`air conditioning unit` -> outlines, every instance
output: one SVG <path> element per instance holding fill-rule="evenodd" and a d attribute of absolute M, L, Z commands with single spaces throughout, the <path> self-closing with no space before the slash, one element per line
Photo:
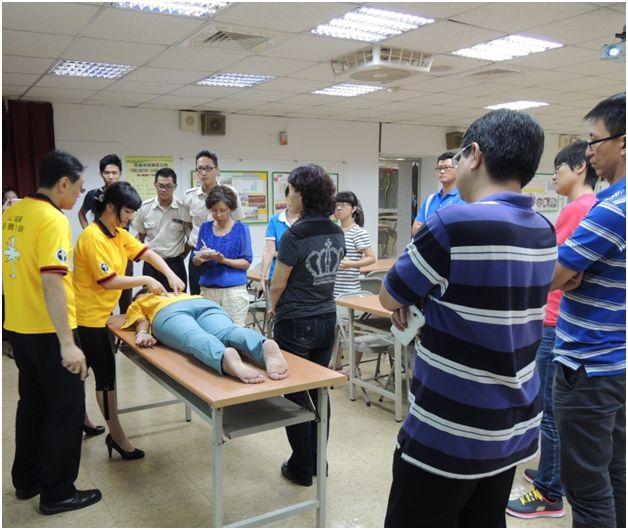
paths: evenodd
<path fill-rule="evenodd" d="M 201 113 L 201 131 L 202 135 L 226 135 L 226 117 L 223 115 L 211 113 Z"/>
<path fill-rule="evenodd" d="M 417 73 L 426 73 L 430 71 L 433 55 L 424 52 L 400 48 L 384 46 L 373 46 L 336 58 L 331 61 L 332 70 L 335 76 L 346 75 L 355 80 L 386 83 L 405 78 Z"/>
<path fill-rule="evenodd" d="M 193 132 L 198 132 L 199 128 L 199 113 L 194 111 L 189 111 L 183 110 L 179 112 L 179 127 L 182 131 Z"/>
<path fill-rule="evenodd" d="M 457 150 L 462 147 L 462 143 L 464 136 L 464 132 L 450 132 L 446 134 L 446 148 L 449 150 Z"/>

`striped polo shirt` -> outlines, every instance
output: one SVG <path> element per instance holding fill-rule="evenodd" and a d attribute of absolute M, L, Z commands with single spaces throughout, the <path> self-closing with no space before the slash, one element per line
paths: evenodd
<path fill-rule="evenodd" d="M 571 236 L 559 249 L 558 261 L 570 270 L 585 273 L 579 287 L 564 294 L 560 305 L 556 331 L 555 360 L 575 370 L 583 365 L 588 376 L 625 374 L 626 368 L 626 183 L 625 178 L 597 194 L 598 201 Z"/>
<path fill-rule="evenodd" d="M 532 209 L 532 198 L 519 193 L 503 192 L 491 195 L 476 203 L 453 205 L 432 214 L 385 278 L 386 290 L 399 302 L 406 305 L 422 304 L 426 322 L 417 346 L 410 396 L 410 410 L 397 439 L 404 461 L 432 473 L 454 479 L 472 479 L 494 475 L 533 457 L 537 450 L 542 404 L 535 364 L 535 354 L 542 337 L 544 310 L 556 260 L 555 231 L 550 222 Z"/>

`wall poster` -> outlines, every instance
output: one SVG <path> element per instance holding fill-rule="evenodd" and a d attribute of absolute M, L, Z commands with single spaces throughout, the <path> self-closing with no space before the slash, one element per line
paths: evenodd
<path fill-rule="evenodd" d="M 272 197 L 273 213 L 283 210 L 287 207 L 285 193 L 289 172 L 272 172 Z M 338 183 L 339 177 L 338 173 L 330 172 L 329 175 L 332 179 L 336 187 L 336 192 L 338 192 Z"/>
<path fill-rule="evenodd" d="M 537 212 L 545 213 L 550 212 L 557 212 L 564 206 L 565 198 L 557 194 L 551 179 L 552 174 L 546 173 L 537 173 L 529 183 L 522 189 L 522 193 L 532 196 L 534 200 L 533 207 Z"/>
<path fill-rule="evenodd" d="M 218 179 L 219 184 L 226 184 L 235 188 L 239 195 L 245 215 L 244 222 L 252 224 L 268 223 L 269 217 L 268 182 L 268 172 L 255 170 L 221 170 Z"/>
<path fill-rule="evenodd" d="M 155 156 L 125 156 L 124 179 L 127 181 L 136 189 L 143 201 L 156 196 L 156 192 L 154 186 L 154 181 L 155 173 L 161 168 L 166 167 L 173 168 L 174 160 L 174 156 L 160 155 Z"/>

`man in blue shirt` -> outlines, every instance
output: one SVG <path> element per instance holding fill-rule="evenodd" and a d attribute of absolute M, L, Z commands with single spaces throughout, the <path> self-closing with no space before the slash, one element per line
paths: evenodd
<path fill-rule="evenodd" d="M 464 202 L 460 197 L 456 184 L 456 169 L 452 162 L 453 152 L 445 152 L 438 157 L 436 171 L 438 179 L 442 186 L 440 191 L 429 195 L 422 203 L 411 229 L 411 233 L 413 237 L 424 223 L 428 217 L 441 208 L 449 204 L 455 204 Z"/>
<path fill-rule="evenodd" d="M 584 118 L 589 121 L 589 137 L 587 156 L 600 178 L 611 185 L 597 195 L 598 201 L 571 236 L 559 249 L 557 265 L 552 286 L 566 291 L 560 305 L 556 329 L 554 393 L 554 406 L 561 447 L 561 480 L 572 509 L 574 527 L 625 527 L 626 442 L 625 437 L 626 293 L 626 152 L 625 115 L 625 92 L 610 97 L 598 104 Z"/>

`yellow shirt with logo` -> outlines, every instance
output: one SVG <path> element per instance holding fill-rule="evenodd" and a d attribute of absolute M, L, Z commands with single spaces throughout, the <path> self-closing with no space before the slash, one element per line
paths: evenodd
<path fill-rule="evenodd" d="M 92 327 L 104 327 L 117 303 L 122 291 L 118 289 L 110 290 L 104 288 L 102 284 L 118 275 L 124 276 L 128 259 L 137 261 L 148 248 L 124 229 L 118 227 L 113 234 L 98 220 L 89 225 L 80 235 L 77 242 L 74 260 L 74 286 L 77 303 L 77 321 L 79 326 Z"/>
<path fill-rule="evenodd" d="M 77 325 L 74 293 L 70 265 L 72 257 L 72 235 L 70 223 L 65 215 L 45 195 L 35 194 L 16 203 L 4 212 L 2 218 L 3 276 L 3 290 L 6 302 L 6 311 L 4 327 L 8 330 L 25 334 L 55 333 L 55 329 L 49 315 L 44 296 L 41 273 L 56 273 L 62 275 L 67 301 L 68 321 L 73 330 Z"/>
<path fill-rule="evenodd" d="M 128 307 L 125 320 L 122 329 L 125 329 L 131 326 L 141 319 L 147 319 L 149 322 L 149 333 L 153 320 L 159 311 L 168 306 L 174 303 L 188 300 L 201 299 L 205 300 L 204 297 L 197 295 L 190 295 L 185 293 L 181 293 L 176 297 L 172 292 L 165 295 L 159 295 L 150 293 L 140 297 L 136 300 Z"/>

